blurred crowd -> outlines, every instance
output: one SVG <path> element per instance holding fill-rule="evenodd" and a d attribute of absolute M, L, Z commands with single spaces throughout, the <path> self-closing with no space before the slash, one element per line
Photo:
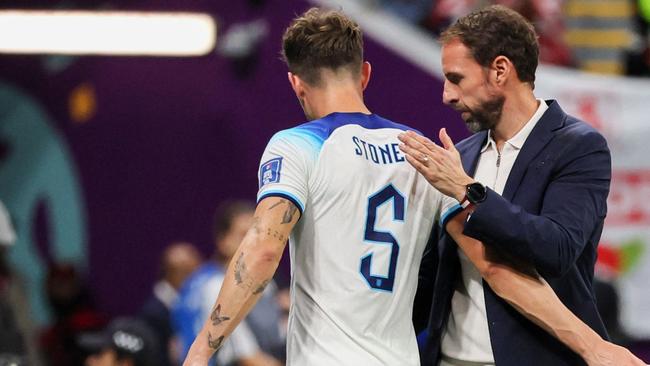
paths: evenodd
<path fill-rule="evenodd" d="M 16 238 L 9 216 L 0 201 L 0 366 L 78 366 L 169 366 L 180 365 L 204 322 L 210 315 L 224 277 L 225 269 L 253 221 L 254 205 L 244 201 L 230 201 L 219 206 L 216 210 L 213 222 L 214 251 L 210 259 L 204 260 L 194 245 L 187 242 L 171 242 L 160 254 L 159 273 L 156 282 L 152 284 L 149 296 L 136 313 L 111 319 L 93 302 L 92 289 L 85 280 L 84 274 L 72 264 L 51 262 L 43 286 L 53 319 L 48 326 L 37 330 L 28 311 L 30 306 L 18 271 L 12 268 L 7 257 L 7 252 Z M 279 277 L 280 286 L 273 281 L 266 289 L 262 297 L 245 320 L 236 329 L 213 358 L 211 365 L 228 366 L 284 366 L 287 322 L 290 300 L 286 278 Z M 630 340 L 620 328 L 617 290 L 612 284 L 597 278 L 595 285 L 599 308 L 613 341 L 630 346 Z"/>
<path fill-rule="evenodd" d="M 419 25 L 437 36 L 459 17 L 488 4 L 500 4 L 513 8 L 529 19 L 535 26 L 539 35 L 540 49 L 540 60 L 545 63 L 573 67 L 590 72 L 619 75 L 638 76 L 650 76 L 650 0 L 377 0 L 384 8 L 409 22 Z"/>
<path fill-rule="evenodd" d="M 180 365 L 191 344 L 204 322 L 210 315 L 224 276 L 225 269 L 253 220 L 254 207 L 250 202 L 232 201 L 223 204 L 216 209 L 213 225 L 214 253 L 209 259 L 203 260 L 195 245 L 185 242 L 172 242 L 161 252 L 158 279 L 152 286 L 150 295 L 135 314 L 111 319 L 93 302 L 92 289 L 88 284 L 82 271 L 70 263 L 50 263 L 43 286 L 53 319 L 49 325 L 41 329 L 36 328 L 29 314 L 29 303 L 24 293 L 19 271 L 11 266 L 6 254 L 16 238 L 8 213 L 0 201 L 0 365 L 69 366 L 127 366 Z M 211 364 L 223 366 L 278 366 L 284 364 L 285 354 L 286 324 L 289 306 L 289 293 L 272 283 L 266 289 L 261 300 L 214 357 Z"/>

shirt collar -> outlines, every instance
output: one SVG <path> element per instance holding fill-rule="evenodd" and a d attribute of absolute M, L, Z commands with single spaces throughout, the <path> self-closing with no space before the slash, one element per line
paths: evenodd
<path fill-rule="evenodd" d="M 489 149 L 489 148 L 495 148 L 495 142 L 491 135 L 491 130 L 488 130 L 487 136 L 487 140 L 483 147 L 482 146 L 481 153 L 482 153 Z"/>
<path fill-rule="evenodd" d="M 539 105 L 536 111 L 533 115 L 521 129 L 517 134 L 506 142 L 515 148 L 518 150 L 522 148 L 525 141 L 548 108 L 548 106 L 544 100 L 538 99 Z M 489 148 L 496 148 L 496 144 L 494 140 L 491 135 L 492 131 L 488 129 L 488 134 L 486 143 L 481 150 L 481 154 Z"/>

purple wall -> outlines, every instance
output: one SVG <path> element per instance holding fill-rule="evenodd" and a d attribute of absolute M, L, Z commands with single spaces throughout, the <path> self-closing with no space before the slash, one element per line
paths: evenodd
<path fill-rule="evenodd" d="M 286 80 L 286 68 L 279 58 L 281 33 L 293 16 L 309 7 L 305 1 L 272 0 L 257 8 L 245 1 L 194 1 L 189 9 L 180 1 L 166 9 L 208 11 L 219 20 L 219 35 L 223 36 L 235 22 L 265 19 L 270 24 L 268 36 L 261 46 L 260 61 L 247 78 L 237 78 L 229 61 L 217 54 L 191 59 L 86 57 L 69 60 L 70 64 L 57 72 L 51 65 L 67 60 L 59 58 L 0 56 L 0 79 L 17 87 L 40 102 L 68 143 L 81 183 L 88 228 L 89 278 L 98 303 L 108 314 L 125 314 L 136 310 L 148 294 L 155 278 L 160 250 L 171 241 L 181 239 L 196 243 L 206 255 L 211 252 L 210 223 L 214 208 L 221 200 L 232 197 L 254 200 L 257 187 L 257 164 L 267 141 L 274 132 L 303 122 L 302 113 Z M 456 139 L 467 134 L 457 114 L 441 104 L 441 83 L 367 38 L 366 57 L 373 65 L 372 79 L 366 95 L 368 104 L 373 112 L 412 126 L 432 137 L 441 126 L 448 126 Z M 94 93 L 96 112 L 87 122 L 74 123 L 69 110 L 69 97 L 74 89 L 85 82 Z M 140 2 L 139 8 L 158 9 L 159 2 Z"/>

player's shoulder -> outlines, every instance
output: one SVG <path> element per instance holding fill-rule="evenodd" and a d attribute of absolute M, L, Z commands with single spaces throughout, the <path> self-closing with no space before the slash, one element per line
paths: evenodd
<path fill-rule="evenodd" d="M 303 147 L 314 147 L 319 148 L 324 142 L 328 138 L 329 134 L 326 127 L 323 123 L 319 123 L 320 120 L 306 122 L 293 127 L 276 132 L 270 140 L 269 145 L 282 145 L 280 144 L 297 145 Z"/>

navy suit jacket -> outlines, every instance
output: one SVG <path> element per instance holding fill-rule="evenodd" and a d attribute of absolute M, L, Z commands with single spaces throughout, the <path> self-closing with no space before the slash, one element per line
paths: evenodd
<path fill-rule="evenodd" d="M 486 245 L 531 264 L 547 281 L 564 304 L 586 323 L 603 337 L 607 335 L 597 310 L 592 285 L 597 249 L 606 213 L 606 203 L 611 177 L 611 158 L 605 139 L 595 130 L 583 122 L 566 114 L 555 101 L 547 101 L 549 107 L 530 134 L 520 151 L 508 178 L 502 196 L 488 189 L 487 199 L 478 205 L 465 227 L 464 234 L 481 241 Z M 484 293 L 491 343 L 496 363 L 500 366 L 541 366 L 584 365 L 583 361 L 560 342 L 525 318 L 499 297 L 484 282 Z M 456 243 L 443 231 L 437 246 L 432 245 L 423 258 L 414 317 L 422 319 L 422 312 L 431 303 L 428 321 L 429 338 L 422 352 L 422 365 L 437 365 L 440 355 L 440 343 L 450 311 L 450 306 L 455 284 L 460 280 L 460 267 Z M 481 148 L 486 143 L 487 131 L 477 133 L 457 144 L 466 172 L 473 177 L 476 168 Z"/>

